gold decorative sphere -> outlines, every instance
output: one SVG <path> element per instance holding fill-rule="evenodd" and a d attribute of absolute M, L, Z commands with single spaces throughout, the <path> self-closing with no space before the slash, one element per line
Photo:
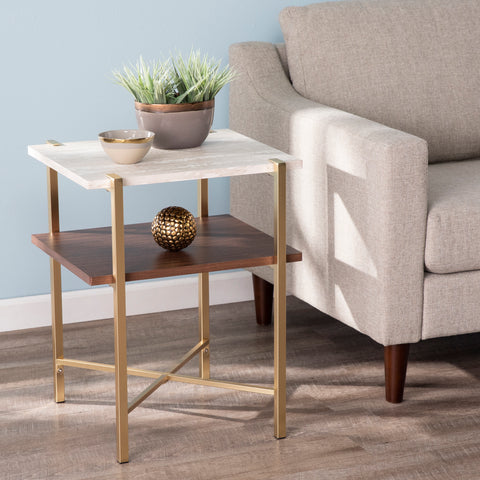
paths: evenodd
<path fill-rule="evenodd" d="M 181 207 L 175 206 L 171 206 L 165 208 L 158 212 L 152 222 L 151 229 L 153 236 L 158 245 L 167 250 L 175 252 L 187 247 L 192 243 L 196 235 L 196 223 L 192 214 L 187 210 Z"/>

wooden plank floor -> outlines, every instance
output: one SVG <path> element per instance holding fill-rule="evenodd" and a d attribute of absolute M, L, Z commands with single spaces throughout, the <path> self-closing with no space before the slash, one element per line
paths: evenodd
<path fill-rule="evenodd" d="M 293 298 L 288 300 L 288 438 L 278 441 L 273 438 L 272 397 L 175 383 L 165 385 L 130 415 L 130 464 L 120 465 L 115 462 L 114 409 L 114 380 L 111 374 L 66 368 L 66 404 L 54 404 L 52 397 L 50 330 L 45 328 L 0 334 L 0 476 L 1 480 L 52 479 L 116 479 L 209 479 L 355 480 L 480 479 L 480 335 L 476 334 L 424 342 L 412 347 L 404 404 L 391 406 L 383 400 L 382 349 L 376 343 Z M 272 376 L 272 329 L 255 326 L 253 302 L 212 307 L 212 377 L 252 383 L 270 383 Z M 155 369 L 166 368 L 196 342 L 197 313 L 195 309 L 129 318 L 129 365 Z M 105 320 L 65 326 L 65 356 L 113 363 L 113 321 Z M 147 381 L 131 377 L 128 382 L 131 396 L 140 391 Z M 193 361 L 183 372 L 196 374 L 197 366 Z"/>

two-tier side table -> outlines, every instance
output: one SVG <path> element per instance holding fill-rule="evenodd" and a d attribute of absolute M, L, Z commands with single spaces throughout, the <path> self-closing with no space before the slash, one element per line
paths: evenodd
<path fill-rule="evenodd" d="M 32 242 L 50 256 L 54 377 L 55 402 L 64 402 L 64 367 L 75 367 L 115 373 L 117 460 L 121 463 L 128 462 L 128 414 L 167 380 L 274 395 L 274 436 L 282 439 L 286 434 L 286 262 L 301 261 L 301 252 L 286 246 L 286 173 L 291 168 L 301 168 L 302 161 L 230 130 L 220 130 L 210 134 L 202 146 L 192 149 L 171 151 L 152 149 L 140 164 L 118 166 L 107 157 L 98 141 L 90 141 L 30 146 L 27 153 L 47 166 L 49 233 L 32 235 Z M 274 269 L 274 388 L 220 381 L 210 378 L 209 293 L 209 272 L 252 267 L 270 264 Z M 126 310 L 125 282 L 189 274 L 199 274 L 199 341 L 175 366 L 163 372 L 127 367 Z M 63 342 L 61 264 L 90 285 L 111 285 L 114 293 L 114 333 L 115 365 L 64 358 Z M 177 253 L 164 251 L 154 242 L 149 223 L 124 225 L 123 186 L 129 186 L 173 182 L 186 180 L 198 180 L 198 203 L 197 236 L 189 247 Z M 208 179 L 270 172 L 275 184 L 275 230 L 273 238 L 229 215 L 208 216 Z M 72 231 L 60 231 L 58 192 L 58 173 L 87 189 L 105 189 L 111 193 L 111 227 L 94 228 Z M 152 384 L 129 402 L 127 384 L 127 375 L 153 378 Z M 177 374 L 178 370 L 198 354 L 200 362 L 199 377 Z"/>

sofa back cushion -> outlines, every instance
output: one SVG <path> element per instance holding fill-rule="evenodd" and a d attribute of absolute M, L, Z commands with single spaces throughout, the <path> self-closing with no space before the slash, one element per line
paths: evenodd
<path fill-rule="evenodd" d="M 294 88 L 306 98 L 362 116 L 423 138 L 428 142 L 430 162 L 471 158 L 480 155 L 480 0 L 352 0 L 320 3 L 302 7 L 287 7 L 280 13 L 280 21 L 285 40 L 289 71 Z"/>

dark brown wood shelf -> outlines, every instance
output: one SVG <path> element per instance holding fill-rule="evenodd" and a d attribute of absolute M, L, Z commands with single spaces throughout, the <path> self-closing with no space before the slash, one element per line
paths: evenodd
<path fill-rule="evenodd" d="M 150 223 L 125 225 L 125 257 L 126 281 L 132 281 L 182 275 L 276 264 L 273 238 L 229 215 L 221 215 L 197 219 L 197 236 L 190 246 L 179 252 L 167 252 L 156 244 L 150 230 Z M 89 229 L 32 235 L 32 243 L 59 262 L 89 285 L 114 284 L 112 272 L 112 240 L 110 227 Z M 300 251 L 287 247 L 287 262 L 299 261 L 303 258 Z"/>

